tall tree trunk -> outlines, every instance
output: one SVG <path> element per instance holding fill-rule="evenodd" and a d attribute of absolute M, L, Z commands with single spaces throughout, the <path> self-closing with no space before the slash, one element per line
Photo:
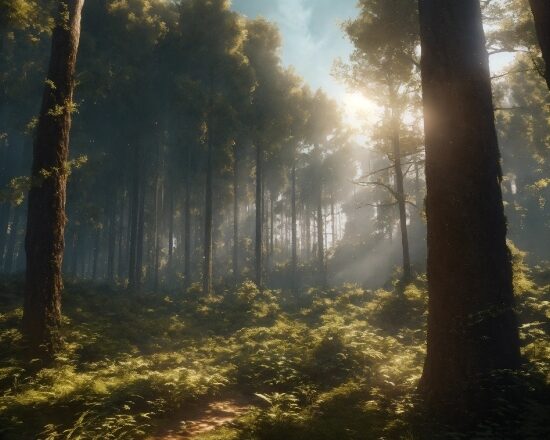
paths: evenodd
<path fill-rule="evenodd" d="M 4 262 L 3 259 L 4 251 L 7 238 L 11 204 L 4 202 L 0 204 L 0 267 L 3 267 Z M 4 187 L 8 182 L 8 170 L 9 166 L 8 145 L 7 140 L 5 139 L 0 140 L 0 187 Z M 2 87 L 0 91 L 0 122 L 3 127 L 5 123 L 4 118 L 5 101 L 6 87 Z"/>
<path fill-rule="evenodd" d="M 172 185 L 169 191 L 169 203 L 168 226 L 168 263 L 167 265 L 169 278 L 172 278 L 174 267 L 173 263 L 174 245 L 174 190 Z"/>
<path fill-rule="evenodd" d="M 137 266 L 137 246 L 138 238 L 139 216 L 140 194 L 140 184 L 139 180 L 140 172 L 140 156 L 139 147 L 138 145 L 134 156 L 135 162 L 132 181 L 132 195 L 131 204 L 129 210 L 129 217 L 128 221 L 129 227 L 128 255 L 129 259 L 128 270 L 128 288 L 131 290 L 136 288 Z"/>
<path fill-rule="evenodd" d="M 145 208 L 146 188 L 146 184 L 142 181 L 140 185 L 140 192 L 138 218 L 136 253 L 135 283 L 135 285 L 138 291 L 142 289 L 143 267 L 143 260 L 145 221 Z"/>
<path fill-rule="evenodd" d="M 311 212 L 308 205 L 306 204 L 304 205 L 305 217 L 305 226 L 306 230 L 305 233 L 306 237 L 305 241 L 306 253 L 306 259 L 309 264 L 311 257 L 312 242 L 311 231 Z"/>
<path fill-rule="evenodd" d="M 187 170 L 185 180 L 185 189 L 184 214 L 185 218 L 184 245 L 184 287 L 187 289 L 191 284 L 191 207 L 191 164 L 191 149 L 188 145 L 187 158 Z"/>
<path fill-rule="evenodd" d="M 530 0 L 531 8 L 534 18 L 537 36 L 545 63 L 545 67 L 544 76 L 548 87 L 550 90 L 550 2 L 547 0 Z"/>
<path fill-rule="evenodd" d="M 87 231 L 81 231 L 81 238 L 79 242 L 78 253 L 78 262 L 76 274 L 76 278 L 80 278 L 85 279 L 86 277 L 86 271 L 87 267 L 86 262 L 88 254 L 87 252 L 88 248 L 88 236 Z"/>
<path fill-rule="evenodd" d="M 159 136 L 157 143 L 155 162 L 154 193 L 153 195 L 154 199 L 153 236 L 152 262 L 153 278 L 153 288 L 154 292 L 158 292 L 159 284 L 160 258 L 160 213 L 162 209 L 162 190 L 160 178 L 161 170 L 161 158 L 162 152 L 161 143 L 162 141 Z"/>
<path fill-rule="evenodd" d="M 153 235 L 154 233 L 153 242 L 153 288 L 154 292 L 158 292 L 159 284 L 160 255 L 160 248 L 159 225 L 159 213 L 161 205 L 161 198 L 160 193 L 161 191 L 159 179 L 159 171 L 157 167 L 157 173 L 155 178 L 154 199 L 154 222 L 153 229 L 154 227 Z"/>
<path fill-rule="evenodd" d="M 255 241 L 255 271 L 256 283 L 260 289 L 262 287 L 263 281 L 262 277 L 263 273 L 263 266 L 262 262 L 263 256 L 263 240 L 262 236 L 263 222 L 263 198 L 262 196 L 263 192 L 262 187 L 263 175 L 263 157 L 262 159 L 263 150 L 260 142 L 256 142 L 256 197 L 255 204 L 256 208 Z"/>
<path fill-rule="evenodd" d="M 11 203 L 4 202 L 0 206 L 3 208 L 0 214 L 0 225 L 1 229 L 0 234 L 0 268 L 4 267 L 5 262 L 4 258 L 6 245 L 9 237 L 8 229 L 12 210 L 14 209 Z"/>
<path fill-rule="evenodd" d="M 506 228 L 500 183 L 502 178 L 494 119 L 488 58 L 486 50 L 479 0 L 446 1 L 436 0 L 419 0 L 421 29 L 422 55 L 421 64 L 425 118 L 427 195 L 429 315 L 427 356 L 420 388 L 434 405 L 455 402 L 457 407 L 473 404 L 477 398 L 475 392 L 480 380 L 488 377 L 497 370 L 514 370 L 520 366 L 520 355 L 517 322 L 515 317 L 510 254 L 506 244 Z"/>
<path fill-rule="evenodd" d="M 239 156 L 238 158 L 239 150 L 237 145 L 235 142 L 234 149 L 234 156 L 233 189 L 233 238 L 233 259 L 232 263 L 233 267 L 233 275 L 236 282 L 239 277 L 239 210 L 238 212 L 239 204 Z"/>
<path fill-rule="evenodd" d="M 296 166 L 297 165 L 293 164 L 291 174 L 291 243 L 291 249 L 292 281 L 292 289 L 295 291 L 297 288 L 297 267 L 298 263 L 297 250 L 297 223 L 296 200 Z"/>
<path fill-rule="evenodd" d="M 332 239 L 332 244 L 333 248 L 336 244 L 337 238 L 337 228 L 335 210 L 334 194 L 332 191 L 331 196 L 331 219 Z"/>
<path fill-rule="evenodd" d="M 393 108 L 392 110 L 392 140 L 391 138 L 394 160 L 393 158 L 395 175 L 396 191 L 399 213 L 402 246 L 403 270 L 403 281 L 408 281 L 412 278 L 407 225 L 406 198 L 404 187 L 404 177 L 402 168 L 401 157 L 400 132 L 400 117 Z"/>
<path fill-rule="evenodd" d="M 421 196 L 422 190 L 421 191 L 420 172 L 420 168 L 419 163 L 417 158 L 414 159 L 415 181 L 415 202 L 417 206 L 417 211 L 418 209 L 419 213 L 422 211 L 422 200 Z"/>
<path fill-rule="evenodd" d="M 42 104 L 33 151 L 32 177 L 36 182 L 29 191 L 26 242 L 27 265 L 23 322 L 23 331 L 32 353 L 50 360 L 60 344 L 59 331 L 61 313 L 62 267 L 66 218 L 65 213 L 67 174 L 67 164 L 69 153 L 69 136 L 71 125 L 71 116 L 75 78 L 75 69 L 80 33 L 81 12 L 85 0 L 61 0 L 52 37 L 52 45 L 48 76 L 48 82 L 45 86 Z M 41 170 L 48 170 L 52 175 L 42 178 Z"/>
<path fill-rule="evenodd" d="M 72 227 L 75 229 L 72 235 L 71 250 L 71 255 L 70 266 L 68 270 L 72 277 L 77 278 L 78 262 L 78 234 L 76 228 Z"/>
<path fill-rule="evenodd" d="M 20 207 L 14 207 L 14 211 L 13 218 L 10 225 L 10 233 L 7 242 L 6 250 L 4 260 L 4 272 L 8 274 L 12 273 L 13 269 L 14 255 L 15 246 L 17 242 L 17 236 L 19 227 L 20 211 L 21 211 Z"/>
<path fill-rule="evenodd" d="M 213 159 L 212 140 L 211 138 L 212 134 L 209 130 L 208 136 L 207 153 L 206 188 L 205 201 L 204 232 L 204 243 L 203 288 L 203 293 L 206 295 L 210 294 L 212 290 L 212 272 L 213 230 Z M 210 123 L 208 128 L 210 131 Z"/>
<path fill-rule="evenodd" d="M 122 191 L 120 209 L 118 223 L 118 260 L 117 275 L 119 281 L 125 279 L 125 266 L 124 262 L 126 261 L 125 256 L 125 249 L 124 245 L 128 242 L 125 238 L 127 234 L 125 234 L 125 213 L 127 204 L 125 199 L 127 199 L 125 190 Z"/>
<path fill-rule="evenodd" d="M 327 280 L 325 264 L 325 257 L 324 234 L 324 219 L 322 202 L 323 194 L 322 184 L 319 181 L 319 187 L 317 193 L 317 250 L 319 278 L 320 285 L 324 288 L 327 284 Z"/>
<path fill-rule="evenodd" d="M 269 269 L 270 271 L 273 264 L 274 252 L 274 224 L 275 220 L 274 211 L 274 201 L 273 194 L 270 190 L 270 196 L 269 219 L 269 238 Z"/>
<path fill-rule="evenodd" d="M 93 240 L 94 247 L 93 248 L 92 272 L 91 277 L 93 281 L 96 281 L 97 277 L 99 257 L 101 244 L 101 228 L 96 228 Z"/>
<path fill-rule="evenodd" d="M 109 283 L 113 284 L 115 280 L 115 261 L 116 239 L 116 205 L 119 197 L 115 197 L 115 202 L 109 202 L 108 236 L 107 263 L 107 269 L 106 278 Z"/>

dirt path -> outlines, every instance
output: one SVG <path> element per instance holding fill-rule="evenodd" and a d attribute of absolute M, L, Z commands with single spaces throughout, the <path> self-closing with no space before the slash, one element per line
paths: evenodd
<path fill-rule="evenodd" d="M 251 401 L 243 396 L 236 396 L 234 397 L 217 400 L 198 407 L 188 413 L 178 421 L 174 421 L 166 428 L 164 432 L 153 437 L 148 440 L 190 440 L 201 434 L 213 431 L 234 421 L 249 410 L 252 406 Z"/>

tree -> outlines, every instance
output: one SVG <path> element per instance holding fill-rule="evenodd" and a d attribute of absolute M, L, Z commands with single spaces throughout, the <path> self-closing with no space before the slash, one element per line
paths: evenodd
<path fill-rule="evenodd" d="M 265 179 L 264 170 L 266 157 L 271 153 L 278 143 L 288 136 L 288 115 L 286 107 L 289 92 L 292 88 L 287 80 L 291 77 L 285 75 L 278 52 L 281 42 L 281 37 L 276 27 L 261 18 L 247 23 L 247 38 L 244 45 L 244 52 L 248 59 L 251 67 L 255 83 L 251 96 L 253 115 L 251 119 L 250 130 L 255 149 L 256 184 L 255 189 L 255 280 L 260 288 L 263 284 L 264 261 L 264 236 L 263 231 L 265 207 L 264 208 Z"/>
<path fill-rule="evenodd" d="M 529 0 L 534 19 L 537 36 L 545 63 L 544 77 L 548 87 L 550 90 L 550 3 L 546 0 Z"/>
<path fill-rule="evenodd" d="M 519 338 L 514 308 L 510 254 L 506 244 L 506 228 L 500 183 L 502 179 L 493 111 L 490 76 L 479 2 L 475 0 L 455 1 L 419 0 L 422 53 L 421 65 L 425 122 L 427 195 L 429 312 L 427 355 L 420 387 L 431 403 L 441 405 L 455 403 L 458 409 L 464 409 L 476 403 L 481 410 L 483 403 L 475 393 L 482 381 L 498 370 L 514 370 L 520 366 Z"/>
<path fill-rule="evenodd" d="M 75 68 L 79 42 L 81 13 L 84 0 L 60 1 L 52 38 L 52 45 L 48 76 L 44 89 L 41 111 L 34 144 L 32 172 L 33 185 L 29 192 L 26 243 L 27 264 L 23 326 L 24 332 L 32 352 L 41 355 L 46 359 L 52 356 L 59 345 L 59 331 L 61 308 L 61 294 L 63 286 L 61 271 L 64 247 L 65 212 L 66 190 L 68 170 L 69 137 L 71 125 L 71 113 L 73 109 L 73 94 L 75 79 Z"/>
<path fill-rule="evenodd" d="M 548 91 L 546 83 L 538 73 L 531 68 L 532 58 L 521 53 L 516 59 L 511 68 L 511 73 L 497 83 L 495 90 L 497 125 L 501 147 L 504 178 L 504 197 L 508 222 L 510 226 L 509 237 L 519 249 L 529 249 L 530 258 L 544 260 L 550 258 L 550 250 L 545 240 L 540 239 L 546 235 L 550 222 L 550 206 L 547 202 L 550 196 L 550 188 L 548 178 L 550 174 L 550 150 L 547 140 L 550 135 L 550 127 L 548 123 L 550 110 L 546 104 L 548 97 Z"/>
<path fill-rule="evenodd" d="M 410 280 L 412 274 L 407 223 L 407 195 L 405 191 L 405 174 L 403 170 L 405 151 L 403 139 L 408 132 L 404 122 L 404 115 L 415 111 L 417 83 L 417 72 L 416 49 L 418 42 L 418 29 L 417 16 L 414 3 L 406 0 L 360 0 L 360 17 L 346 23 L 345 30 L 356 49 L 350 58 L 350 66 L 339 65 L 340 74 L 348 84 L 361 91 L 367 91 L 379 105 L 385 109 L 381 123 L 382 129 L 377 131 L 378 139 L 374 136 L 374 140 L 383 145 L 381 149 L 391 162 L 395 182 L 393 186 L 371 178 L 366 184 L 386 188 L 394 199 L 399 211 L 399 226 L 401 231 L 403 280 Z M 369 177 L 376 177 L 377 172 L 370 172 Z"/>
<path fill-rule="evenodd" d="M 239 75 L 246 71 L 246 61 L 241 49 L 245 35 L 244 27 L 237 14 L 230 10 L 228 0 L 218 0 L 207 2 L 195 0 L 181 3 L 180 28 L 182 43 L 181 48 L 185 61 L 183 69 L 187 76 L 202 92 L 202 137 L 206 151 L 205 166 L 205 203 L 203 256 L 203 290 L 205 294 L 210 294 L 212 287 L 214 209 L 213 205 L 216 168 L 223 164 L 223 155 L 216 153 L 226 152 L 226 146 L 232 136 L 233 100 L 235 93 L 243 89 L 242 84 L 243 77 L 246 83 L 247 75 Z"/>

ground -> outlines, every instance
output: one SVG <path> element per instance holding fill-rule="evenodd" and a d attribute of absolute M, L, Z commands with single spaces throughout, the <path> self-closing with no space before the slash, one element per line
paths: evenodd
<path fill-rule="evenodd" d="M 54 364 L 44 369 L 38 360 L 25 361 L 19 326 L 21 315 L 21 282 L 19 278 L 4 279 L 0 288 L 0 439 L 105 439 L 290 440 L 467 438 L 427 419 L 415 394 L 424 356 L 426 304 L 426 281 L 422 275 L 406 287 L 390 282 L 384 289 L 368 290 L 349 284 L 328 291 L 306 289 L 295 296 L 285 292 L 259 291 L 253 283 L 217 288 L 217 294 L 204 298 L 196 288 L 184 294 L 167 291 L 159 294 L 129 292 L 120 288 L 68 281 L 64 297 L 63 350 Z M 518 381 L 534 384 L 526 402 L 511 404 L 510 425 L 502 428 L 488 423 L 478 427 L 478 438 L 506 438 L 503 432 L 521 434 L 523 438 L 550 438 L 550 429 L 545 420 L 550 408 L 540 390 L 550 382 L 550 270 L 545 266 L 527 268 L 516 252 L 516 286 L 526 367 Z"/>

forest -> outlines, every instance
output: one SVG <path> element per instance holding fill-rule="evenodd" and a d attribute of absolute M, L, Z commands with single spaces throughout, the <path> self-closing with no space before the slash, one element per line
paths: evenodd
<path fill-rule="evenodd" d="M 550 0 L 352 0 L 354 16 L 336 21 L 340 0 L 56 0 L 0 0 L 0 440 L 103 439 L 192 440 L 539 440 L 550 439 L 550 69 Z M 330 60 L 332 68 L 325 72 L 347 95 L 323 88 L 285 58 L 291 48 L 305 58 L 301 48 L 270 15 L 245 13 L 241 6 L 277 6 L 292 20 L 291 4 L 324 9 L 349 50 Z M 307 44 L 323 48 L 323 36 Z"/>

